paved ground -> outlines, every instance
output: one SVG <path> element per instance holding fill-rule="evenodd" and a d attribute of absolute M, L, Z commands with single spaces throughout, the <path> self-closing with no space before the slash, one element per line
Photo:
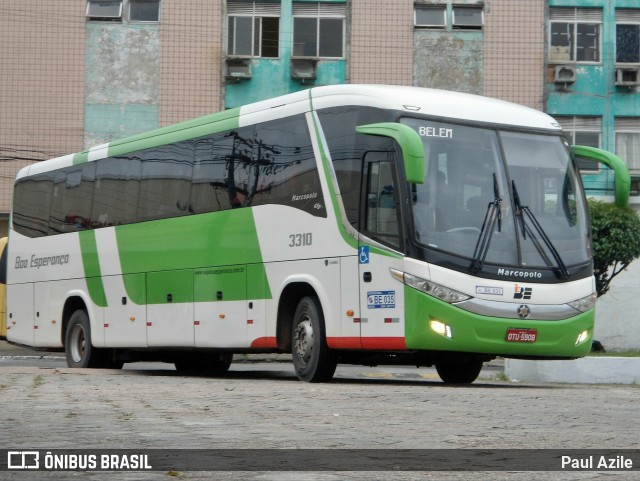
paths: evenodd
<path fill-rule="evenodd" d="M 126 365 L 122 371 L 70 369 L 58 358 L 33 359 L 44 354 L 2 344 L 0 348 L 0 402 L 3 417 L 0 445 L 12 449 L 57 449 L 102 448 L 106 449 L 333 448 L 418 449 L 473 448 L 490 450 L 515 448 L 632 449 L 640 447 L 640 431 L 638 427 L 640 386 L 523 384 L 499 381 L 499 369 L 489 369 L 470 387 L 453 387 L 442 384 L 430 369 L 339 367 L 334 383 L 310 384 L 297 381 L 290 363 L 234 363 L 228 376 L 221 378 L 180 375 L 165 364 Z M 639 479 L 638 471 L 617 473 L 494 473 L 418 472 L 407 473 L 209 472 L 178 472 L 128 473 L 38 473 L 37 478 L 19 473 L 0 473 L 0 479 L 164 480 L 175 479 L 327 480 L 360 479 L 530 479 Z"/>

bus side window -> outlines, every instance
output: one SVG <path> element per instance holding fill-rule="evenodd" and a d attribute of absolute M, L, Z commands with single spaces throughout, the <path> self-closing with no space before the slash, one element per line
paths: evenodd
<path fill-rule="evenodd" d="M 372 238 L 397 249 L 401 249 L 402 243 L 400 235 L 397 195 L 397 184 L 393 170 L 393 154 L 389 152 L 368 152 L 365 156 L 365 192 L 364 221 L 365 232 Z"/>
<path fill-rule="evenodd" d="M 220 134 L 199 138 L 195 143 L 195 155 L 190 197 L 189 212 L 195 214 L 231 209 L 228 192 L 227 177 L 228 149 L 229 153 L 232 148 L 233 139 Z"/>
<path fill-rule="evenodd" d="M 53 177 L 51 173 L 46 172 L 16 183 L 14 197 L 13 227 L 18 232 L 29 237 L 39 237 L 49 235 L 49 224 L 51 201 L 53 186 Z"/>

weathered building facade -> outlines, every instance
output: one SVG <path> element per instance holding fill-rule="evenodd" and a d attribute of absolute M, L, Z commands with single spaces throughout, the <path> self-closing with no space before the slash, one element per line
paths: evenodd
<path fill-rule="evenodd" d="M 0 96 L 4 102 L 0 114 L 0 146 L 2 181 L 0 185 L 0 234 L 6 231 L 12 180 L 20 166 L 211 112 L 318 85 L 342 83 L 386 83 L 450 89 L 505 98 L 540 109 L 543 61 L 544 1 L 538 0 L 515 6 L 509 0 L 496 0 L 490 5 L 475 1 L 396 0 L 392 7 L 384 0 L 284 0 L 278 1 L 192 0 L 187 7 L 177 0 L 62 0 L 45 3 L 27 0 L 9 8 L 4 6 L 0 16 L 0 57 L 3 67 L 0 77 Z"/>

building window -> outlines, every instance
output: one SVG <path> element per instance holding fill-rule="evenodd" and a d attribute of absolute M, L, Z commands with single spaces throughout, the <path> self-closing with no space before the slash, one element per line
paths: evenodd
<path fill-rule="evenodd" d="M 228 2 L 228 36 L 227 55 L 232 56 L 245 56 L 275 58 L 279 56 L 279 30 L 280 4 L 252 2 Z"/>
<path fill-rule="evenodd" d="M 417 27 L 440 28 L 446 28 L 446 6 L 442 5 L 437 6 L 425 5 L 415 5 L 414 12 L 414 25 Z"/>
<path fill-rule="evenodd" d="M 600 117 L 566 117 L 554 116 L 561 126 L 567 138 L 568 142 L 572 145 L 579 145 L 600 148 L 601 138 L 602 121 Z M 577 159 L 577 166 L 581 173 L 585 173 L 592 174 L 600 172 L 600 162 Z"/>
<path fill-rule="evenodd" d="M 601 40 L 600 36 L 602 21 L 602 9 L 588 8 L 550 8 L 550 18 L 549 59 L 551 63 L 574 62 L 596 63 L 600 62 L 600 49 Z"/>
<path fill-rule="evenodd" d="M 453 5 L 448 15 L 447 8 L 447 4 L 414 4 L 414 26 L 420 28 L 426 28 L 454 30 L 481 30 L 484 23 L 484 11 L 483 6 L 466 5 L 462 6 Z"/>
<path fill-rule="evenodd" d="M 129 0 L 129 20 L 139 22 L 159 22 L 160 0 Z"/>
<path fill-rule="evenodd" d="M 640 63 L 640 9 L 618 9 L 616 12 L 616 63 Z"/>
<path fill-rule="evenodd" d="M 294 3 L 293 10 L 293 57 L 302 57 L 344 58 L 345 19 L 346 13 L 345 4 L 314 3 Z"/>
<path fill-rule="evenodd" d="M 631 174 L 640 174 L 640 117 L 631 117 L 627 118 L 615 118 L 615 128 L 616 154 L 626 162 Z"/>
<path fill-rule="evenodd" d="M 86 16 L 91 20 L 111 20 L 120 19 L 122 16 L 122 0 L 87 0 Z"/>
<path fill-rule="evenodd" d="M 482 7 L 464 6 L 454 6 L 452 10 L 452 25 L 454 29 L 482 29 L 484 17 L 483 9 Z"/>

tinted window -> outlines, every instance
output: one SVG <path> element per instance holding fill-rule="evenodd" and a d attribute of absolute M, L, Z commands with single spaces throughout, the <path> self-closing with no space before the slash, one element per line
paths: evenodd
<path fill-rule="evenodd" d="M 92 199 L 94 192 L 95 173 L 96 167 L 94 162 L 68 169 L 66 172 L 56 172 L 54 178 L 51 206 L 50 229 L 55 233 L 71 232 L 90 228 Z"/>
<path fill-rule="evenodd" d="M 354 226 L 358 224 L 363 158 L 366 151 L 373 150 L 393 150 L 393 144 L 389 138 L 363 135 L 356 132 L 356 126 L 391 120 L 390 115 L 382 110 L 371 108 L 350 106 L 322 110 L 318 113 L 329 149 L 348 221 Z"/>
<path fill-rule="evenodd" d="M 227 169 L 229 144 L 232 140 L 225 140 L 225 135 L 216 135 L 203 138 L 196 140 L 194 145 L 195 151 L 190 200 L 190 212 L 196 214 L 220 210 L 231 209 L 229 195 Z"/>
<path fill-rule="evenodd" d="M 313 151 L 305 118 L 301 115 L 295 117 L 269 122 L 257 126 L 256 131 L 254 151 L 254 161 L 249 171 L 248 205 L 270 204 L 282 204 L 294 207 L 317 216 L 326 217 L 326 210 Z"/>
<path fill-rule="evenodd" d="M 91 219 L 91 226 L 94 228 L 127 224 L 136 221 L 139 187 L 141 176 L 141 160 L 136 153 L 99 160 L 96 164 L 96 180 Z"/>
<path fill-rule="evenodd" d="M 188 214 L 188 210 L 194 152 L 194 141 L 184 141 L 145 150 L 141 152 L 142 172 L 140 187 L 137 220 L 140 221 L 176 217 Z"/>
<path fill-rule="evenodd" d="M 31 177 L 16 183 L 13 220 L 16 231 L 32 237 L 160 219 L 265 204 L 282 204 L 294 207 L 317 216 L 327 215 L 309 134 L 304 115 L 241 128 L 204 137 L 115 156 Z"/>
<path fill-rule="evenodd" d="M 53 186 L 53 178 L 50 172 L 36 175 L 25 180 L 20 181 L 15 185 L 13 221 L 14 227 L 18 232 L 30 237 L 38 237 L 48 235 L 51 198 Z"/>

